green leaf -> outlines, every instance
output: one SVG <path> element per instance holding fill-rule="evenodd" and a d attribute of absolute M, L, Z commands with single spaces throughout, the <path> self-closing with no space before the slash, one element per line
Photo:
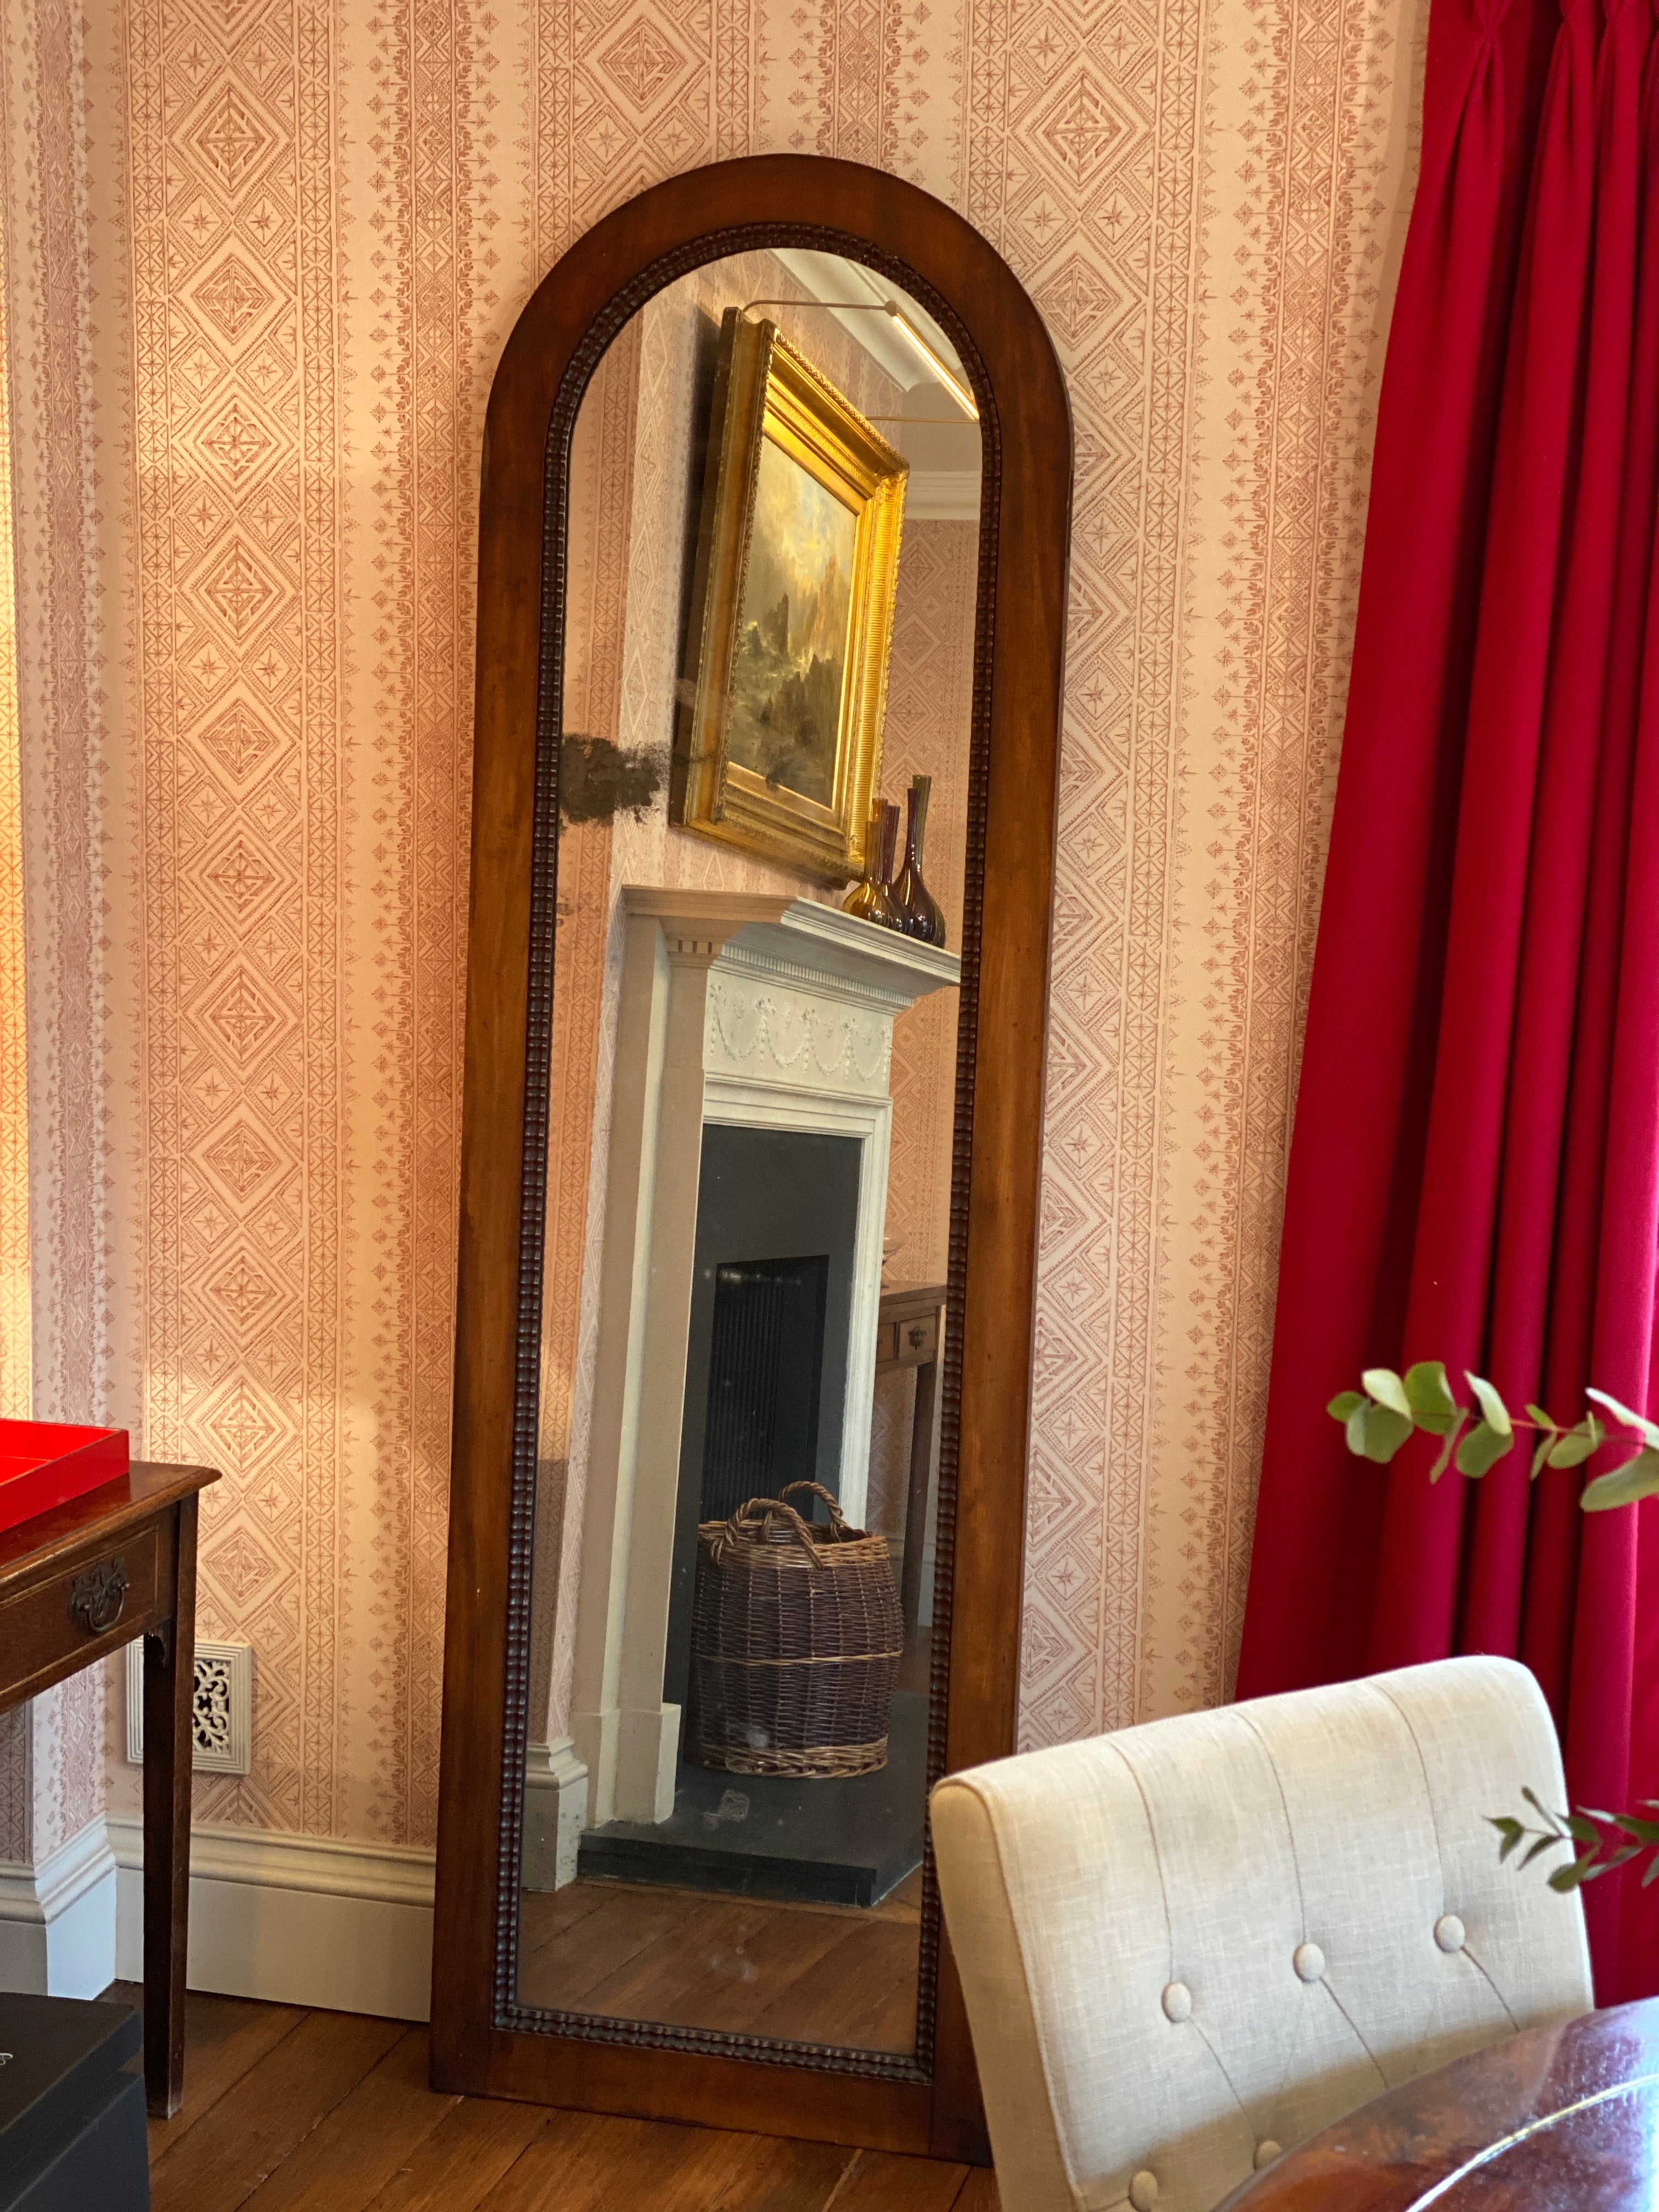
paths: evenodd
<path fill-rule="evenodd" d="M 1585 1488 L 1579 1502 L 1585 1511 L 1597 1511 L 1626 1505 L 1659 1493 L 1659 1449 L 1650 1445 L 1625 1465 L 1592 1480 Z"/>
<path fill-rule="evenodd" d="M 1366 1402 L 1362 1393 L 1348 1390 L 1339 1394 L 1328 1403 L 1327 1411 L 1334 1419 L 1346 1424 L 1352 1414 Z"/>
<path fill-rule="evenodd" d="M 1363 1389 L 1380 1405 L 1409 1420 L 1412 1417 L 1412 1408 L 1401 1378 L 1393 1370 L 1384 1368 L 1375 1368 L 1364 1371 L 1361 1379 Z"/>
<path fill-rule="evenodd" d="M 1586 1396 L 1605 1407 L 1625 1425 L 1640 1433 L 1650 1447 L 1659 1449 L 1659 1428 L 1638 1413 L 1626 1407 L 1609 1395 L 1593 1389 L 1586 1389 Z"/>
<path fill-rule="evenodd" d="M 1346 1442 L 1350 1453 L 1363 1457 L 1366 1455 L 1367 1417 L 1371 1410 L 1370 1401 L 1362 1397 L 1346 1419 Z"/>
<path fill-rule="evenodd" d="M 1430 1474 L 1431 1483 L 1437 1483 L 1450 1464 L 1460 1437 L 1469 1418 L 1466 1410 L 1459 1409 L 1456 1419 L 1450 1429 Z"/>
<path fill-rule="evenodd" d="M 1580 1465 L 1597 1449 L 1605 1438 L 1607 1430 L 1595 1416 L 1590 1415 L 1559 1437 L 1548 1453 L 1548 1463 L 1552 1468 L 1568 1468 Z"/>
<path fill-rule="evenodd" d="M 1364 1455 L 1376 1464 L 1387 1464 L 1414 1431 L 1410 1418 L 1386 1406 L 1374 1403 L 1353 1419 L 1364 1424 Z"/>
<path fill-rule="evenodd" d="M 1659 1844 L 1659 1822 L 1643 1820 L 1632 1814 L 1610 1815 L 1612 1824 L 1637 1840 L 1638 1845 Z"/>
<path fill-rule="evenodd" d="M 1511 1418 L 1501 1397 L 1491 1383 L 1467 1371 L 1465 1376 L 1474 1392 L 1486 1425 L 1500 1435 L 1507 1435 L 1512 1432 Z"/>
<path fill-rule="evenodd" d="M 1582 1858 L 1577 1863 L 1583 1867 L 1582 1880 L 1586 1881 L 1598 1878 L 1608 1871 L 1612 1870 L 1615 1862 L 1612 1860 L 1596 1860 L 1592 1857 Z"/>
<path fill-rule="evenodd" d="M 1442 1436 L 1450 1433 L 1461 1413 L 1450 1390 L 1446 1370 L 1442 1361 L 1419 1362 L 1407 1370 L 1404 1377 L 1404 1392 L 1417 1425 L 1430 1432 Z"/>
<path fill-rule="evenodd" d="M 1498 1431 L 1484 1419 L 1464 1437 L 1455 1450 L 1455 1463 L 1461 1474 L 1478 1480 L 1513 1448 L 1514 1436 L 1512 1430 Z"/>
<path fill-rule="evenodd" d="M 1659 1878 L 1659 1851 L 1656 1853 L 1643 1877 L 1641 1887 L 1644 1888 Z"/>
<path fill-rule="evenodd" d="M 1548 1877 L 1548 1886 L 1559 1893 L 1567 1893 L 1581 1885 L 1595 1871 L 1589 1854 L 1586 1854 L 1553 1871 Z"/>
<path fill-rule="evenodd" d="M 1533 1843 L 1521 1861 L 1521 1870 L 1524 1871 L 1543 1853 L 1559 1846 L 1565 1839 L 1562 1837 L 1545 1834 L 1539 1837 Z"/>
<path fill-rule="evenodd" d="M 1502 1839 L 1500 1850 L 1500 1863 L 1505 1863 L 1520 1842 L 1525 1832 L 1521 1823 L 1512 1816 L 1485 1816 L 1498 1832 Z"/>
<path fill-rule="evenodd" d="M 1534 1482 L 1545 1466 L 1556 1437 L 1559 1434 L 1559 1426 L 1543 1407 L 1529 1402 L 1526 1408 L 1527 1414 L 1540 1434 L 1530 1463 L 1528 1480 Z"/>

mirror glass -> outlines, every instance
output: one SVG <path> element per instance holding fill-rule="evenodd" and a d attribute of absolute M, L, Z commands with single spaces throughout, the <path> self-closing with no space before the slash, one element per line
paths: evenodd
<path fill-rule="evenodd" d="M 917 302 L 853 261 L 789 249 L 714 261 L 658 295 L 615 339 L 584 396 L 570 459 L 541 1397 L 517 1989 L 525 2006 L 908 2057 L 915 2051 L 977 569 L 981 440 L 966 377 L 946 336 Z"/>

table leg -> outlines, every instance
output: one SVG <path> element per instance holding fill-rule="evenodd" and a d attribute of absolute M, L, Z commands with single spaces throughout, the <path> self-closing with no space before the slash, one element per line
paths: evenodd
<path fill-rule="evenodd" d="M 198 1505 L 193 1496 L 178 1504 L 173 1620 L 144 1638 L 143 1650 L 143 1942 L 145 2074 L 149 2111 L 158 2118 L 173 2114 L 182 2102 L 193 1733 L 193 1660 Z"/>
<path fill-rule="evenodd" d="M 916 1633 L 919 1623 L 927 1504 L 933 1470 L 933 1434 L 939 1363 L 935 1359 L 916 1368 L 916 1389 L 912 1432 L 901 1589 L 901 1605 L 907 1640 Z"/>

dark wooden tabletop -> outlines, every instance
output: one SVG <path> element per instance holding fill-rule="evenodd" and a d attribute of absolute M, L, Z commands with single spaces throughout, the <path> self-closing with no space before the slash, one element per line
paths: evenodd
<path fill-rule="evenodd" d="M 216 1471 L 198 1467 L 134 1462 L 123 1475 L 0 1532 L 0 1579 L 8 1582 L 47 1565 L 83 1543 L 90 1532 L 101 1540 L 113 1538 L 177 1498 L 198 1492 L 219 1480 Z"/>
<path fill-rule="evenodd" d="M 1223 2212 L 1410 2212 L 1435 2204 L 1444 2212 L 1647 2212 L 1659 2203 L 1659 1998 L 1585 2016 L 1559 2027 L 1528 2030 L 1385 2094 L 1277 2161 L 1228 2198 Z"/>

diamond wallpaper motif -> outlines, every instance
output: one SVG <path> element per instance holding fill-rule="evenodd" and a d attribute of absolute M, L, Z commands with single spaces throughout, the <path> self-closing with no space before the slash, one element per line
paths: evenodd
<path fill-rule="evenodd" d="M 479 434 L 494 362 L 532 284 L 583 227 L 651 179 L 717 157 L 776 148 L 882 163 L 959 207 L 1010 260 L 1046 314 L 1071 385 L 1077 464 L 1024 1674 L 1025 1738 L 1044 1742 L 1225 1695 L 1243 1592 L 1285 1150 L 1363 530 L 1374 394 L 1413 160 L 1414 0 L 394 0 L 367 11 L 296 0 L 8 0 L 0 80 L 15 511 L 36 1407 L 131 1421 L 152 1455 L 207 1458 L 227 1471 L 204 1516 L 202 1630 L 253 1642 L 258 1668 L 253 1773 L 198 1784 L 198 1817 L 422 1844 L 433 1835 L 438 1739 Z M 79 1762 L 105 1723 L 95 1684 L 35 1759 Z M 59 1775 L 50 1826 L 70 1833 L 84 1789 Z"/>

